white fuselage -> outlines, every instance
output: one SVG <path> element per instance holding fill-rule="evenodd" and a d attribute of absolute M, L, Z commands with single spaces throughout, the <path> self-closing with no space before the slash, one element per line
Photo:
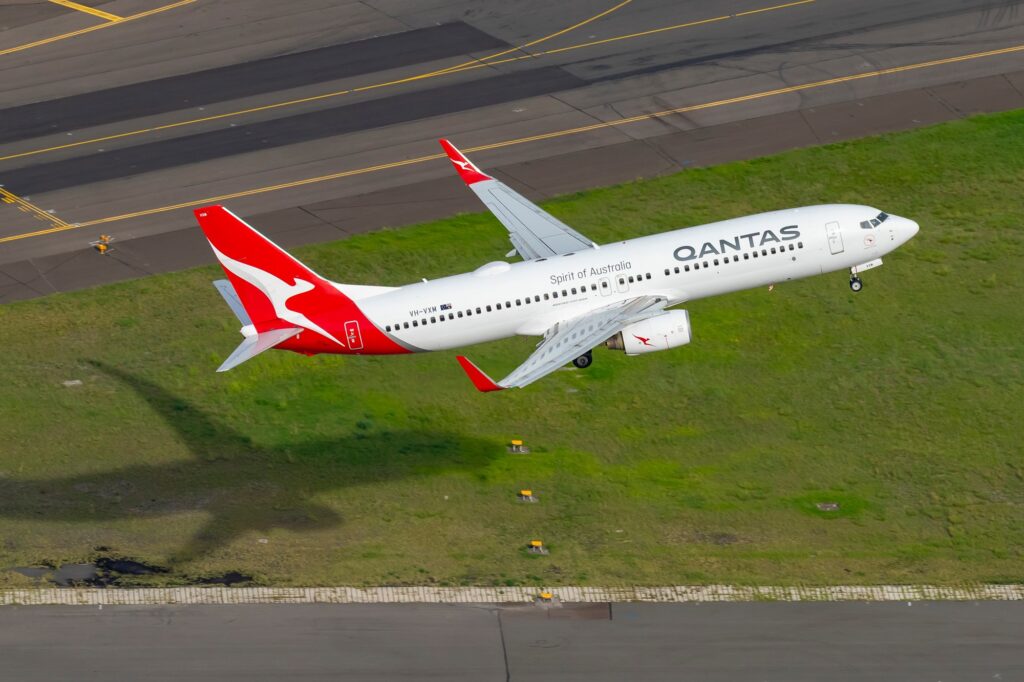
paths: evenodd
<path fill-rule="evenodd" d="M 879 222 L 880 210 L 861 205 L 822 205 L 763 213 L 624 241 L 566 255 L 516 263 L 494 262 L 472 272 L 404 286 L 358 300 L 359 307 L 376 326 L 410 350 L 442 350 L 519 335 L 541 335 L 555 324 L 620 300 L 644 295 L 665 297 L 671 306 L 687 301 L 862 266 L 872 267 L 877 260 L 911 238 L 919 228 L 913 221 L 891 215 Z"/>

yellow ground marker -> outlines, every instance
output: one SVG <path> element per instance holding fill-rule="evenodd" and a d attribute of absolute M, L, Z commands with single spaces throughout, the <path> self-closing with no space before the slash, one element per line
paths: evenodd
<path fill-rule="evenodd" d="M 1015 46 L 854 74 L 764 91 L 741 96 L 650 113 L 482 145 L 463 149 L 463 153 L 472 153 L 583 133 L 666 117 L 673 115 L 734 104 L 904 72 L 1024 51 L 1024 44 Z M 330 181 L 343 178 L 428 162 L 447 157 L 443 152 L 414 158 L 386 163 L 236 192 L 202 198 L 171 205 L 142 210 L 29 233 L 0 237 L 0 243 L 41 236 L 67 230 L 114 222 L 256 195 Z"/>
<path fill-rule="evenodd" d="M 67 7 L 71 9 L 89 14 L 104 19 L 109 22 L 120 22 L 124 18 L 116 15 L 69 0 L 49 0 L 51 3 Z"/>
<path fill-rule="evenodd" d="M 772 11 L 812 3 L 817 0 L 800 0 L 794 2 L 757 9 L 735 15 L 725 15 L 652 29 L 646 31 L 607 38 L 549 50 L 491 61 L 507 51 L 449 68 L 405 78 L 316 95 L 239 110 L 99 137 L 66 143 L 60 145 L 1 156 L 0 161 L 10 160 L 125 138 L 239 116 L 323 100 L 366 91 L 498 65 L 521 60 L 534 59 L 550 55 L 626 40 L 722 21 L 750 14 Z M 566 32 L 607 14 L 620 6 L 617 6 L 576 25 L 527 44 L 534 45 Z"/>
<path fill-rule="evenodd" d="M 40 220 L 50 223 L 54 228 L 69 229 L 72 227 L 66 222 L 16 195 L 8 190 L 0 187 L 0 202 L 17 206 L 22 211 L 30 214 Z"/>
<path fill-rule="evenodd" d="M 39 40 L 13 47 L 0 50 L 0 56 L 18 52 L 49 44 L 95 31 L 119 25 L 196 2 L 196 0 L 179 0 L 173 3 L 136 14 L 121 18 L 117 21 L 108 21 L 104 23 Z"/>

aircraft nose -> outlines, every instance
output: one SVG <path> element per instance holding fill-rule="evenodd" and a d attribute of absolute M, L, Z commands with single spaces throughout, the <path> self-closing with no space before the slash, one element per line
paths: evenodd
<path fill-rule="evenodd" d="M 905 226 L 904 227 L 907 232 L 906 238 L 908 240 L 916 235 L 919 231 L 919 225 L 916 221 L 909 219 L 904 219 Z"/>

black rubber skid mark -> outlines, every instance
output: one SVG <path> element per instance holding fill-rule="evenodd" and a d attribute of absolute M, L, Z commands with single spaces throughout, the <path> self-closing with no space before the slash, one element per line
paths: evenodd
<path fill-rule="evenodd" d="M 437 60 L 478 51 L 507 47 L 506 43 L 464 23 L 458 22 L 325 47 L 139 83 L 0 110 L 0 144 L 226 101 Z"/>
<path fill-rule="evenodd" d="M 221 158 L 423 119 L 556 92 L 586 85 L 585 81 L 557 67 L 547 67 L 413 92 L 292 116 L 64 160 L 45 163 L 3 172 L 4 184 L 24 196 L 94 183 Z"/>

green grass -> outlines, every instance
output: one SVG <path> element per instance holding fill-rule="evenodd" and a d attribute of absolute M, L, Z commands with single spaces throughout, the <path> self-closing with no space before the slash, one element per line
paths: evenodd
<path fill-rule="evenodd" d="M 635 359 L 600 350 L 590 371 L 561 371 L 524 390 L 484 396 L 475 392 L 449 353 L 386 358 L 301 357 L 277 351 L 220 376 L 213 370 L 238 342 L 237 324 L 208 282 L 220 274 L 211 267 L 0 307 L 3 353 L 0 401 L 0 566 L 89 559 L 97 547 L 173 568 L 163 582 L 239 569 L 268 584 L 656 584 L 719 582 L 800 584 L 1024 580 L 1024 413 L 1021 192 L 1024 187 L 1024 112 L 1012 112 L 598 190 L 549 202 L 549 210 L 597 241 L 609 241 L 771 209 L 823 202 L 863 202 L 920 221 L 922 233 L 865 276 L 865 292 L 852 295 L 843 273 L 692 303 L 695 340 L 689 347 Z M 473 215 L 296 250 L 313 267 L 339 281 L 398 284 L 470 269 L 507 251 L 506 234 L 490 216 Z M 473 360 L 498 377 L 527 357 L 534 340 L 516 339 L 471 349 Z M 552 554 L 536 558 L 521 550 L 532 537 L 545 540 Z M 534 454 L 509 455 L 503 444 L 522 436 Z M 541 500 L 532 506 L 514 501 L 519 488 L 531 487 Z M 21 578 L 0 570 L 0 586 Z M 841 505 L 834 513 L 817 508 L 826 501 Z"/>

